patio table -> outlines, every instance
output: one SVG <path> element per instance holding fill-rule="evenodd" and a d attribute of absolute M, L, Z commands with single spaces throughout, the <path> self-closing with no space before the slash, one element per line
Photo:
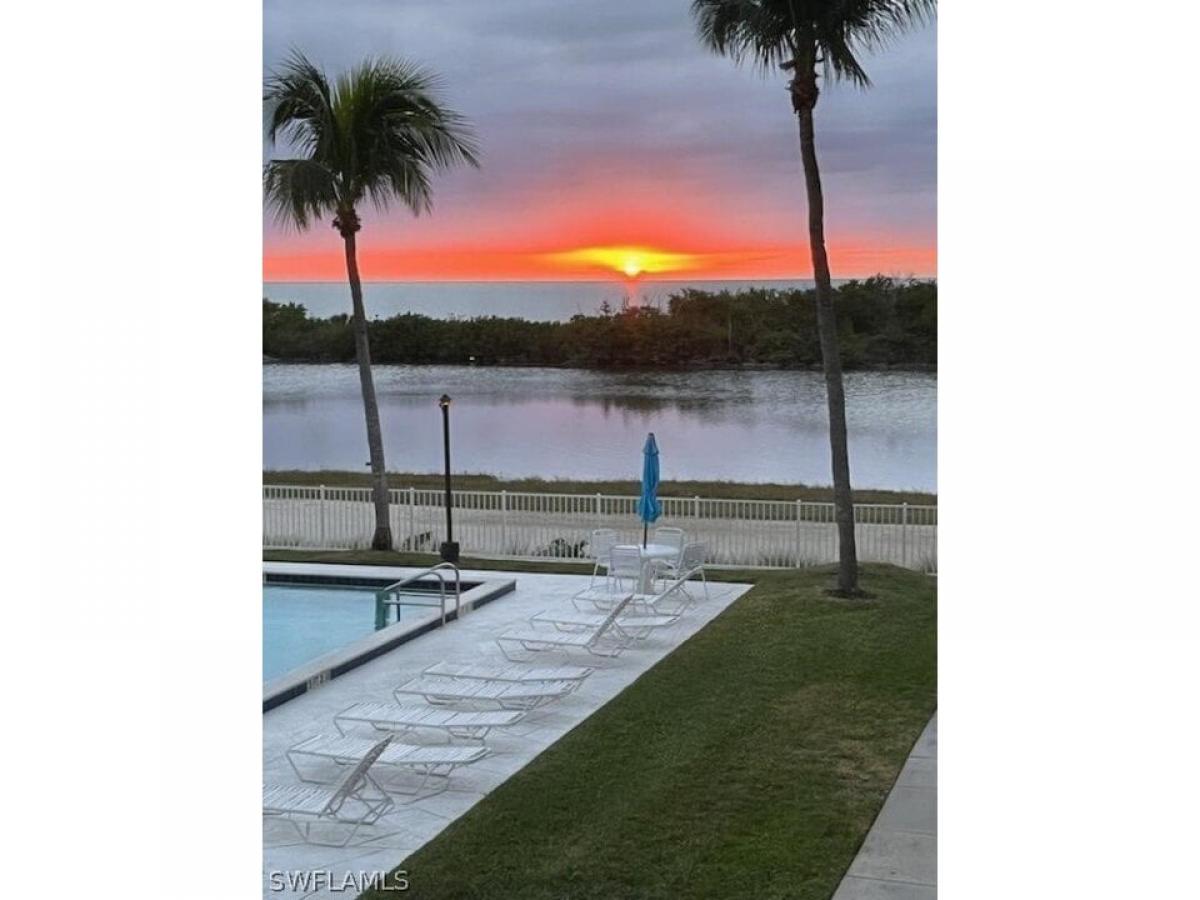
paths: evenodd
<path fill-rule="evenodd" d="M 616 545 L 616 548 L 625 549 L 637 549 L 642 559 L 641 573 L 638 586 L 638 593 L 648 594 L 653 593 L 653 568 L 647 564 L 656 559 L 668 560 L 677 558 L 680 552 L 679 548 L 668 544 L 649 543 L 644 547 L 640 544 L 628 544 Z"/>

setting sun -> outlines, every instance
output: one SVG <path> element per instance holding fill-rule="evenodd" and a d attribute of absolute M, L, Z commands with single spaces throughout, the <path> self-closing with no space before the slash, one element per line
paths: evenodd
<path fill-rule="evenodd" d="M 702 259 L 695 254 L 672 252 L 643 247 L 629 246 L 598 246 L 548 254 L 547 260 L 557 265 L 571 267 L 581 266 L 621 273 L 629 278 L 635 278 L 644 273 L 649 274 L 694 270 Z"/>

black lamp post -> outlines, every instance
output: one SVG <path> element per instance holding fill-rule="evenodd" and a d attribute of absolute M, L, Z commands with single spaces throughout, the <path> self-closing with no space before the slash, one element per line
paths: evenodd
<path fill-rule="evenodd" d="M 444 456 L 445 498 L 446 524 L 446 540 L 440 545 L 440 556 L 443 561 L 457 563 L 459 556 L 459 544 L 453 540 L 452 521 L 452 500 L 450 454 L 449 412 L 452 399 L 444 393 L 439 399 L 438 404 L 442 411 L 443 423 Z"/>

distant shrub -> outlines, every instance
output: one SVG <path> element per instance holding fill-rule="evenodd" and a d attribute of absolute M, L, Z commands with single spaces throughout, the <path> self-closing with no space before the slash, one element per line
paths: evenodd
<path fill-rule="evenodd" d="M 586 540 L 575 542 L 560 537 L 554 539 L 547 545 L 537 551 L 535 555 L 560 559 L 569 558 L 583 558 L 585 554 Z"/>
<path fill-rule="evenodd" d="M 373 359 L 380 363 L 574 366 L 586 368 L 665 368 L 761 365 L 789 368 L 818 366 L 821 362 L 813 290 L 748 289 L 717 292 L 683 289 L 671 295 L 664 310 L 644 306 L 577 316 L 566 322 L 538 322 L 493 316 L 445 320 L 409 313 L 369 322 Z M 850 281 L 835 288 L 840 346 L 845 367 L 936 365 L 937 283 L 878 276 L 861 281 Z M 282 361 L 352 362 L 355 357 L 353 336 L 347 315 L 311 319 L 302 305 L 263 300 L 263 354 Z"/>

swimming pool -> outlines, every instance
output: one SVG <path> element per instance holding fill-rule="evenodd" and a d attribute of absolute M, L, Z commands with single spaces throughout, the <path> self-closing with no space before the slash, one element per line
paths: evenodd
<path fill-rule="evenodd" d="M 515 589 L 514 579 L 461 579 L 461 596 L 456 599 L 452 574 L 446 585 L 446 603 L 443 611 L 441 584 L 432 574 L 381 595 L 381 591 L 412 574 L 411 570 L 319 564 L 263 563 L 263 646 L 264 712 L 312 689 L 457 618 L 459 609 L 464 613 Z"/>
<path fill-rule="evenodd" d="M 273 679 L 303 664 L 376 631 L 376 588 L 368 586 L 279 583 L 266 583 L 263 587 L 263 680 Z M 399 613 L 399 621 L 410 622 L 416 618 L 433 616 L 440 617 L 440 601 L 437 594 L 425 590 L 403 591 L 404 596 L 395 608 Z M 388 622 L 397 621 L 393 613 Z"/>

